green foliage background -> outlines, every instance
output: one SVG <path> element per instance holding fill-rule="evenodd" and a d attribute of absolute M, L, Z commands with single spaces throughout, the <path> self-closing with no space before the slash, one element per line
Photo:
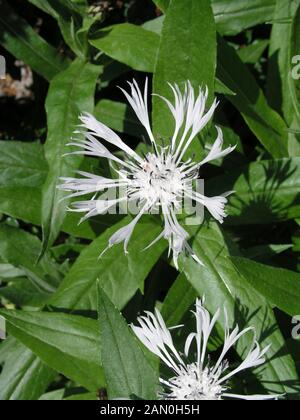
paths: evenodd
<path fill-rule="evenodd" d="M 155 399 L 158 385 L 159 368 L 156 360 L 136 341 L 127 325 L 135 321 L 139 312 L 159 307 L 169 326 L 187 322 L 183 335 L 191 331 L 190 312 L 196 296 L 205 296 L 207 308 L 212 313 L 226 305 L 231 326 L 255 326 L 261 346 L 271 345 L 267 364 L 250 374 L 243 374 L 233 386 L 238 393 L 279 393 L 290 399 L 299 399 L 300 342 L 291 338 L 292 319 L 300 313 L 300 146 L 300 78 L 292 78 L 293 57 L 300 55 L 300 0 L 149 0 L 94 2 L 85 0 L 0 0 L 0 52 L 7 58 L 8 70 L 13 69 L 15 59 L 21 60 L 34 70 L 34 101 L 22 103 L 1 98 L 0 188 L 0 313 L 7 321 L 8 338 L 0 344 L 0 400 L 98 399 L 100 389 L 105 389 L 110 397 Z M 195 87 L 208 85 L 211 102 L 216 94 L 221 102 L 214 121 L 223 127 L 226 145 L 237 144 L 236 153 L 204 169 L 207 195 L 232 190 L 237 191 L 230 200 L 226 222 L 221 226 L 207 218 L 202 226 L 190 227 L 192 246 L 206 266 L 200 267 L 192 260 L 181 258 L 179 274 L 168 259 L 165 242 L 161 242 L 144 253 L 140 252 L 162 228 L 159 221 L 146 216 L 136 230 L 126 258 L 120 246 L 113 248 L 99 262 L 98 257 L 113 232 L 128 221 L 120 216 L 101 216 L 78 226 L 78 216 L 66 212 L 66 202 L 61 201 L 63 194 L 56 187 L 61 176 L 73 176 L 78 168 L 99 173 L 107 170 L 103 161 L 75 156 L 62 157 L 82 111 L 93 112 L 104 124 L 121 133 L 131 147 L 140 147 L 144 133 L 116 87 L 135 77 L 141 85 L 147 76 L 151 78 L 154 93 L 170 97 L 167 82 L 182 84 L 189 79 Z M 152 116 L 154 131 L 158 137 L 168 138 L 173 129 L 173 121 L 167 109 L 153 96 Z M 195 143 L 192 152 L 201 158 L 205 145 L 213 142 L 214 132 L 208 128 Z M 233 364 L 241 359 L 249 342 L 245 339 L 230 357 Z M 221 323 L 210 346 L 213 355 L 222 344 Z M 182 345 L 180 333 L 176 339 Z"/>

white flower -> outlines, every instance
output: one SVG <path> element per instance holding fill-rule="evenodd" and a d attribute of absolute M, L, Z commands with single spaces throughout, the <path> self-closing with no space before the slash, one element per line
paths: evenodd
<path fill-rule="evenodd" d="M 75 202 L 70 210 L 86 213 L 82 220 L 107 212 L 110 208 L 126 201 L 137 203 L 138 213 L 131 223 L 112 236 L 109 242 L 109 247 L 124 241 L 125 252 L 127 252 L 127 245 L 137 223 L 144 214 L 158 211 L 164 216 L 164 227 L 162 233 L 150 246 L 162 238 L 166 239 L 169 243 L 169 251 L 173 253 L 174 263 L 178 268 L 178 257 L 184 251 L 191 255 L 200 265 L 201 263 L 188 244 L 189 235 L 178 222 L 177 215 L 181 207 L 183 198 L 187 197 L 207 208 L 213 217 L 221 223 L 226 215 L 225 208 L 228 193 L 215 197 L 206 197 L 193 189 L 193 184 L 199 177 L 199 170 L 201 166 L 215 159 L 221 158 L 233 151 L 233 146 L 222 151 L 223 137 L 221 129 L 217 127 L 218 136 L 208 155 L 200 162 L 196 163 L 189 159 L 185 159 L 186 152 L 195 138 L 211 119 L 217 106 L 216 100 L 206 112 L 206 106 L 208 91 L 204 92 L 200 90 L 197 98 L 190 82 L 186 83 L 183 94 L 177 85 L 170 86 L 174 94 L 175 101 L 174 105 L 165 98 L 162 98 L 167 104 L 175 120 L 175 129 L 168 146 L 159 146 L 152 132 L 147 104 L 148 94 L 148 80 L 142 95 L 136 82 L 130 83 L 131 95 L 122 89 L 126 97 L 146 131 L 153 147 L 153 151 L 142 157 L 124 143 L 116 133 L 89 114 L 85 114 L 80 117 L 85 136 L 84 140 L 74 139 L 69 145 L 78 147 L 80 149 L 72 153 L 105 158 L 119 167 L 115 169 L 117 175 L 117 179 L 109 179 L 80 171 L 81 178 L 62 178 L 63 184 L 58 187 L 71 193 L 67 198 L 91 194 L 95 194 L 92 200 Z M 126 196 L 111 200 L 102 200 L 99 194 L 104 191 L 114 188 L 126 188 Z M 122 159 L 111 153 L 104 144 L 116 146 L 125 154 L 126 158 Z"/>
<path fill-rule="evenodd" d="M 196 320 L 196 332 L 191 334 L 187 337 L 183 356 L 175 349 L 171 334 L 158 310 L 154 313 L 146 312 L 147 316 L 138 318 L 139 326 L 131 326 L 134 332 L 142 343 L 153 353 L 157 356 L 176 374 L 168 380 L 160 379 L 165 391 L 160 397 L 167 400 L 220 400 L 230 398 L 248 400 L 261 400 L 276 399 L 280 396 L 268 395 L 262 395 L 246 396 L 228 393 L 229 380 L 235 375 L 242 371 L 262 365 L 265 361 L 265 355 L 271 346 L 268 346 L 262 351 L 254 336 L 253 344 L 244 361 L 237 367 L 229 372 L 229 365 L 225 358 L 231 348 L 236 345 L 240 338 L 249 333 L 254 332 L 253 328 L 247 328 L 240 332 L 238 326 L 231 332 L 226 324 L 224 345 L 219 357 L 214 364 L 207 352 L 208 341 L 220 314 L 219 309 L 211 320 L 209 312 L 204 307 L 199 298 L 196 302 L 196 309 L 194 313 Z M 190 363 L 186 362 L 190 352 L 190 346 L 195 342 L 197 353 L 197 361 Z"/>

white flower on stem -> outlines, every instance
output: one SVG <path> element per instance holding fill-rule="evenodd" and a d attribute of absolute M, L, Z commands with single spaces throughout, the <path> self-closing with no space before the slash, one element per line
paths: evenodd
<path fill-rule="evenodd" d="M 173 255 L 174 263 L 178 268 L 178 256 L 185 251 L 201 264 L 199 260 L 188 243 L 189 235 L 179 223 L 177 217 L 185 197 L 207 208 L 213 217 L 221 223 L 226 215 L 225 208 L 228 193 L 215 197 L 206 197 L 195 190 L 195 183 L 199 178 L 199 170 L 205 164 L 215 159 L 221 158 L 233 151 L 235 147 L 229 147 L 222 151 L 223 137 L 221 129 L 217 127 L 218 136 L 208 155 L 200 162 L 193 162 L 192 158 L 186 159 L 186 155 L 192 143 L 196 137 L 212 118 L 217 105 L 216 100 L 206 112 L 208 91 L 203 92 L 200 88 L 197 98 L 190 82 L 186 83 L 183 94 L 177 85 L 170 86 L 174 94 L 174 106 L 167 98 L 162 98 L 167 104 L 175 120 L 175 129 L 168 146 L 160 146 L 156 140 L 151 129 L 150 120 L 147 103 L 148 95 L 148 80 L 146 83 L 143 95 L 135 81 L 130 84 L 131 94 L 122 89 L 126 97 L 146 131 L 152 145 L 153 150 L 146 155 L 142 157 L 124 143 L 116 133 L 89 114 L 85 114 L 80 117 L 85 140 L 75 139 L 68 145 L 78 147 L 72 154 L 77 154 L 105 158 L 116 165 L 117 178 L 110 179 L 79 171 L 80 178 L 63 178 L 59 188 L 70 193 L 67 198 L 82 196 L 88 194 L 93 194 L 93 198 L 88 201 L 80 201 L 73 204 L 70 210 L 86 213 L 82 221 L 94 216 L 105 213 L 114 206 L 120 205 L 123 201 L 138 203 L 138 214 L 131 223 L 110 238 L 109 247 L 124 241 L 125 252 L 127 252 L 127 245 L 137 223 L 144 214 L 159 211 L 164 217 L 164 227 L 161 234 L 150 246 L 162 238 L 166 239 L 169 243 L 169 250 Z M 113 200 L 102 200 L 100 194 L 109 189 L 126 189 L 126 196 L 117 198 Z M 122 151 L 126 157 L 122 159 L 109 151 L 106 145 L 113 145 Z"/>
<path fill-rule="evenodd" d="M 225 335 L 224 346 L 218 359 L 213 363 L 210 356 L 207 352 L 207 347 L 211 334 L 220 314 L 220 309 L 212 318 L 205 308 L 202 301 L 198 299 L 196 303 L 196 309 L 194 313 L 196 321 L 196 332 L 191 334 L 187 337 L 183 355 L 176 350 L 171 334 L 158 310 L 154 314 L 146 311 L 146 315 L 138 318 L 139 326 L 131 326 L 134 332 L 141 342 L 165 364 L 175 375 L 168 379 L 160 379 L 165 391 L 161 396 L 162 399 L 171 400 L 221 400 L 225 399 L 262 400 L 276 399 L 280 396 L 268 395 L 262 395 L 244 396 L 230 393 L 230 379 L 242 371 L 260 366 L 265 363 L 265 355 L 271 346 L 261 349 L 255 338 L 255 332 L 253 328 L 248 328 L 241 331 L 237 327 L 231 332 L 226 324 L 225 329 Z M 239 366 L 230 371 L 226 357 L 228 353 L 242 337 L 251 332 L 254 336 L 253 343 L 244 360 Z M 190 347 L 195 342 L 197 354 L 196 361 L 189 363 L 187 362 L 190 352 Z"/>

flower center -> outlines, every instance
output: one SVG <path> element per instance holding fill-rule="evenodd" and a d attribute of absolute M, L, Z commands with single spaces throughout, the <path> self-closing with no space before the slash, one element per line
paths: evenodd
<path fill-rule="evenodd" d="M 182 374 L 169 380 L 169 387 L 171 392 L 168 395 L 168 399 L 183 400 L 221 400 L 222 393 L 224 390 L 221 385 L 218 385 L 216 375 L 213 375 L 208 368 L 200 371 L 197 364 L 191 364 L 186 367 L 186 369 L 182 368 Z"/>
<path fill-rule="evenodd" d="M 185 184 L 184 183 L 184 175 L 172 160 L 171 156 L 157 156 L 153 154 L 149 154 L 144 162 L 143 168 L 137 172 L 135 179 L 136 181 L 136 187 L 139 191 L 140 198 L 144 199 L 157 205 L 162 205 L 169 206 L 172 204 L 176 206 L 181 200 L 183 193 Z"/>

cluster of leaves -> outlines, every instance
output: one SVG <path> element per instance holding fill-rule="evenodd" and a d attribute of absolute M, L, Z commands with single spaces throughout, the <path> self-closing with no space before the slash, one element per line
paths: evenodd
<path fill-rule="evenodd" d="M 42 0 L 14 1 L 0 0 L 0 40 L 4 53 L 24 62 L 35 71 L 36 97 L 39 119 L 35 126 L 41 128 L 45 103 L 47 135 L 44 140 L 43 131 L 32 131 L 32 141 L 4 140 L 0 141 L 0 210 L 2 217 L 0 228 L 0 313 L 7 321 L 8 338 L 0 346 L 0 399 L 96 399 L 104 388 L 110 397 L 156 399 L 159 370 L 157 364 L 139 344 L 128 327 L 141 311 L 158 306 L 170 327 L 186 320 L 185 336 L 192 327 L 189 314 L 196 296 L 206 296 L 206 306 L 212 313 L 226 305 L 230 325 L 254 326 L 262 346 L 271 345 L 267 363 L 263 367 L 234 385 L 239 391 L 256 393 L 269 391 L 295 398 L 299 395 L 300 342 L 291 339 L 292 317 L 300 314 L 299 234 L 300 214 L 300 81 L 291 77 L 293 57 L 300 54 L 300 0 L 148 0 L 128 1 Z M 208 218 L 202 226 L 190 227 L 193 248 L 205 265 L 201 267 L 189 259 L 181 259 L 180 274 L 171 266 L 163 240 L 144 254 L 140 251 L 161 231 L 160 221 L 146 216 L 137 228 L 131 243 L 129 256 L 125 256 L 119 247 L 112 248 L 99 262 L 98 258 L 112 232 L 128 221 L 127 217 L 103 216 L 78 226 L 78 217 L 66 213 L 66 202 L 61 201 L 62 193 L 56 188 L 60 177 L 72 176 L 78 168 L 106 171 L 102 161 L 74 156 L 62 157 L 82 111 L 92 112 L 104 123 L 121 133 L 132 146 L 139 147 L 144 134 L 127 106 L 120 99 L 114 86 L 134 77 L 143 82 L 146 74 L 153 79 L 153 92 L 170 97 L 167 82 L 182 83 L 189 79 L 195 87 L 207 85 L 212 99 L 216 93 L 222 101 L 214 120 L 223 127 L 226 144 L 238 144 L 237 151 L 224 161 L 209 167 L 204 174 L 207 194 L 235 190 L 228 207 L 229 216 L 222 228 Z M 152 110 L 153 127 L 156 135 L 168 139 L 173 129 L 172 119 L 157 97 L 153 97 Z M 195 144 L 193 151 L 197 156 L 203 155 L 205 145 L 213 141 L 214 131 L 208 128 Z M 210 346 L 213 353 L 223 343 L 221 326 Z M 249 342 L 245 339 L 232 358 L 233 362 L 242 357 Z M 40 32 L 33 27 L 32 16 L 39 16 L 43 22 Z M 44 88 L 49 83 L 47 95 Z"/>

